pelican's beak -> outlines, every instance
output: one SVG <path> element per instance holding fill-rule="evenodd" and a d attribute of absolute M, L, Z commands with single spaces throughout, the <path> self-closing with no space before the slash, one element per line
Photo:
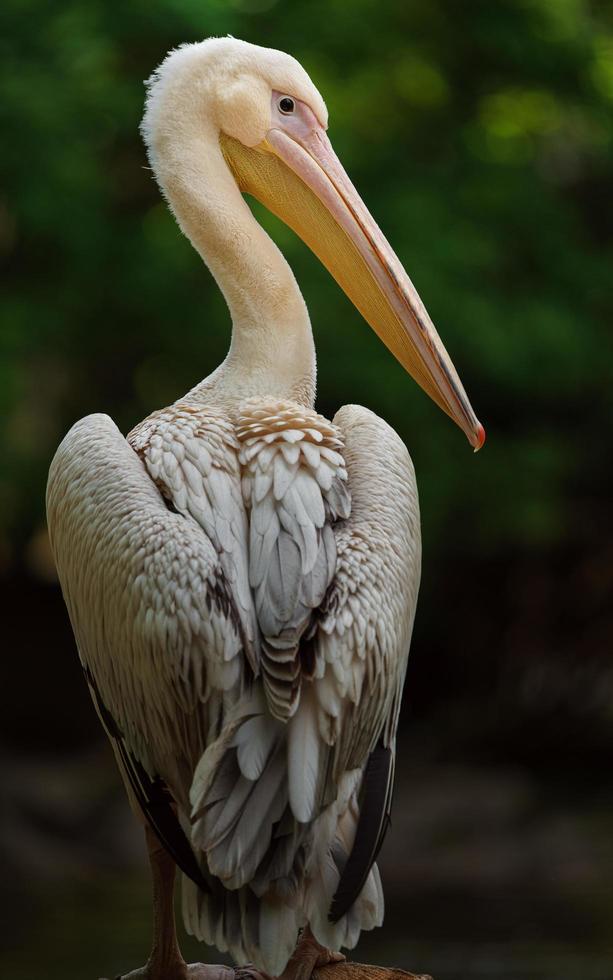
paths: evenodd
<path fill-rule="evenodd" d="M 417 292 L 400 262 L 367 209 L 335 154 L 324 128 L 304 103 L 298 103 L 301 114 L 287 122 L 273 115 L 273 127 L 268 131 L 265 141 L 254 148 L 248 148 L 236 140 L 222 135 L 222 149 L 241 189 L 252 194 L 293 229 L 317 255 L 367 321 L 402 365 L 443 410 L 459 425 L 476 451 L 481 448 L 485 440 L 484 428 L 477 419 L 455 369 Z"/>

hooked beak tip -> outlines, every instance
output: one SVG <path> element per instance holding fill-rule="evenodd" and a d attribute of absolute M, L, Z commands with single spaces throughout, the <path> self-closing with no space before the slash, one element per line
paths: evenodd
<path fill-rule="evenodd" d="M 478 423 L 475 434 L 474 453 L 478 452 L 482 448 L 484 444 L 486 439 L 486 435 L 485 430 L 482 424 Z"/>

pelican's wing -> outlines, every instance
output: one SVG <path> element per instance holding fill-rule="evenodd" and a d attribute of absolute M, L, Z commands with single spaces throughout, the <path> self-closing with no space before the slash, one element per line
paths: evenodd
<path fill-rule="evenodd" d="M 189 810 L 189 791 L 194 768 L 209 739 L 220 729 L 225 708 L 239 696 L 257 661 L 256 623 L 247 585 L 246 528 L 232 428 L 220 414 L 173 409 L 148 421 L 133 433 L 133 449 L 106 415 L 91 415 L 74 425 L 58 449 L 50 469 L 47 504 L 51 543 L 76 640 L 101 717 L 112 739 L 119 733 L 118 759 L 133 792 L 147 813 L 147 803 L 161 803 L 160 776 L 184 810 Z"/>
<path fill-rule="evenodd" d="M 332 867 L 311 905 L 312 921 L 322 942 L 333 937 L 332 924 L 338 922 L 350 909 L 366 883 L 387 826 L 392 790 L 396 731 L 419 586 L 421 549 L 418 496 L 413 467 L 404 443 L 388 425 L 364 407 L 346 405 L 333 419 L 342 433 L 352 499 L 351 515 L 335 529 L 337 556 L 335 577 L 318 614 L 318 627 L 313 639 L 315 666 L 314 698 L 319 740 L 331 749 L 327 761 L 327 799 L 334 799 L 338 785 L 352 773 L 358 774 L 354 799 L 349 801 L 347 823 L 352 829 L 344 836 L 341 818 L 329 853 Z M 323 922 L 329 911 L 330 929 Z M 322 911 L 322 896 L 329 900 Z"/>
<path fill-rule="evenodd" d="M 123 732 L 107 709 L 91 670 L 84 663 L 84 672 L 94 705 L 105 731 L 111 742 L 119 769 L 123 777 L 129 797 L 140 810 L 162 844 L 181 869 L 198 887 L 206 892 L 210 891 L 209 884 L 205 879 L 190 842 L 177 815 L 174 800 L 162 777 L 150 775 L 129 747 Z"/>

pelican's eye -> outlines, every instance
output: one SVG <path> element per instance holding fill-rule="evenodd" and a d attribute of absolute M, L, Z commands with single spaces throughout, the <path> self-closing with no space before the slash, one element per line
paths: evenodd
<path fill-rule="evenodd" d="M 285 96 L 279 99 L 278 106 L 280 111 L 284 114 L 289 114 L 293 113 L 295 106 L 294 100 L 287 96 Z"/>

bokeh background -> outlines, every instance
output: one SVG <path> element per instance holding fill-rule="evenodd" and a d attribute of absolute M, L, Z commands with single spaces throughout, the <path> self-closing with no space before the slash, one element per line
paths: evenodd
<path fill-rule="evenodd" d="M 319 410 L 331 417 L 341 403 L 359 401 L 385 417 L 407 441 L 416 466 L 423 505 L 424 573 L 402 719 L 394 824 L 381 859 L 388 900 L 387 925 L 361 943 L 356 956 L 431 973 L 439 980 L 609 980 L 613 975 L 613 605 L 612 426 L 613 10 L 609 3 L 580 0 L 277 0 L 125 0 L 3 0 L 0 51 L 1 182 L 0 245 L 4 260 L 0 378 L 0 571 L 2 602 L 1 757 L 1 975 L 14 980 L 84 980 L 133 968 L 144 960 L 149 938 L 149 895 L 143 848 L 85 689 L 48 549 L 44 520 L 44 487 L 51 454 L 70 424 L 91 411 L 107 411 L 125 431 L 150 411 L 175 399 L 223 359 L 229 336 L 228 316 L 214 283 L 160 201 L 138 134 L 145 77 L 177 43 L 225 33 L 290 51 L 304 64 L 329 103 L 332 143 L 411 274 L 453 356 L 489 437 L 483 453 L 473 457 L 463 437 L 405 375 L 302 243 L 259 208 L 257 213 L 292 263 L 311 310 L 319 357 Z"/>

